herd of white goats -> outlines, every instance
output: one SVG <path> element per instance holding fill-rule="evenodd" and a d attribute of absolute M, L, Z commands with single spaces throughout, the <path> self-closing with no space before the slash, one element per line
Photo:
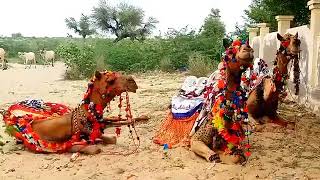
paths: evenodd
<path fill-rule="evenodd" d="M 30 66 L 28 67 L 31 67 L 32 64 L 36 65 L 36 57 L 34 52 L 18 52 L 19 59 L 20 58 L 24 60 L 24 64 L 27 65 L 29 64 Z M 40 50 L 40 54 L 41 56 L 44 60 L 45 64 L 51 64 L 53 67 L 53 64 L 55 60 L 55 53 L 54 51 Z M 6 53 L 4 49 L 2 48 L 0 48 L 0 67 L 1 65 L 2 69 L 6 69 L 7 67 L 6 62 L 7 64 L 7 59 L 6 61 L 5 56 Z"/>

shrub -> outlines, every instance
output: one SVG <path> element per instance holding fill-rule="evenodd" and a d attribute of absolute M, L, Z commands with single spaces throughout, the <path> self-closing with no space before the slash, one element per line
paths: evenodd
<path fill-rule="evenodd" d="M 160 70 L 164 72 L 172 72 L 174 71 L 174 67 L 171 60 L 168 58 L 164 58 L 160 61 L 159 68 Z"/>
<path fill-rule="evenodd" d="M 94 48 L 93 46 L 84 44 L 85 45 L 77 45 L 74 43 L 68 43 L 64 45 L 60 45 L 57 49 L 57 53 L 64 61 L 68 68 L 65 77 L 69 79 L 75 79 L 90 78 L 97 66 L 97 61 L 93 58 L 95 58 L 94 53 Z"/>
<path fill-rule="evenodd" d="M 193 54 L 189 56 L 188 64 L 189 72 L 190 74 L 198 77 L 205 76 L 205 77 L 209 75 L 210 73 L 214 71 L 214 64 L 211 64 L 213 63 L 209 61 L 211 60 L 207 58 L 199 53 L 193 53 Z"/>

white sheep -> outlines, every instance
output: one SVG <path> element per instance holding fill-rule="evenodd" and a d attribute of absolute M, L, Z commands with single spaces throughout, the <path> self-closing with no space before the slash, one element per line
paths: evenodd
<path fill-rule="evenodd" d="M 27 68 L 28 63 L 30 60 L 30 67 L 28 68 L 31 68 L 31 64 L 32 62 L 35 66 L 36 69 L 36 64 L 35 53 L 31 52 L 18 52 L 19 59 L 20 58 L 24 60 L 24 64 L 27 66 L 24 68 Z"/>

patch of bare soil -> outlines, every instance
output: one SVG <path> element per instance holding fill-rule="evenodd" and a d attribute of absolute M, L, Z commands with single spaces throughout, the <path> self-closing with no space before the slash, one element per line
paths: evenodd
<path fill-rule="evenodd" d="M 252 155 L 245 166 L 208 163 L 187 149 L 179 148 L 169 150 L 168 158 L 164 158 L 162 147 L 152 143 L 152 138 L 161 123 L 165 118 L 166 110 L 171 98 L 177 91 L 186 76 L 179 74 L 152 73 L 148 74 L 135 75 L 139 88 L 138 93 L 130 95 L 134 116 L 147 115 L 151 117 L 150 121 L 136 126 L 141 139 L 141 144 L 139 152 L 128 156 L 110 155 L 110 152 L 128 152 L 134 148 L 126 127 L 122 127 L 122 132 L 117 145 L 104 146 L 101 154 L 93 156 L 81 155 L 75 162 L 70 162 L 71 154 L 35 154 L 27 151 L 20 145 L 16 145 L 13 139 L 4 134 L 4 128 L 0 128 L 0 133 L 3 137 L 4 146 L 0 146 L 0 179 L 23 179 L 27 180 L 44 179 L 48 180 L 53 179 L 143 179 L 221 179 L 320 179 L 320 157 L 319 153 L 320 147 L 320 118 L 295 104 L 281 105 L 280 112 L 281 116 L 290 121 L 296 121 L 296 128 L 292 131 L 273 126 L 266 127 L 264 132 L 255 132 L 251 137 Z M 62 63 L 57 63 L 54 68 L 38 66 L 37 69 L 24 69 L 23 66 L 15 65 L 7 71 L 0 71 L 1 80 L 0 97 L 0 108 L 6 108 L 12 103 L 29 97 L 40 98 L 46 101 L 62 103 L 73 106 L 79 103 L 87 85 L 87 81 L 63 81 L 62 76 L 65 69 Z M 113 113 L 117 114 L 116 102 L 113 102 Z M 108 129 L 109 133 L 114 133 L 114 129 Z"/>

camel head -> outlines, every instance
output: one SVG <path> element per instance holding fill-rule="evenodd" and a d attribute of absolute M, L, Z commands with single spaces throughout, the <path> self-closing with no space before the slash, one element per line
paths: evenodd
<path fill-rule="evenodd" d="M 283 36 L 281 36 L 278 32 L 277 37 L 277 38 L 281 43 L 282 48 L 286 50 L 288 54 L 293 55 L 298 55 L 301 50 L 300 51 L 300 46 L 301 42 L 299 38 L 298 40 L 298 32 L 294 35 L 288 33 Z"/>
<path fill-rule="evenodd" d="M 247 68 L 252 66 L 253 64 L 253 57 L 254 59 L 253 52 L 254 52 L 252 48 L 250 47 L 248 43 L 246 43 L 244 44 L 240 45 L 242 46 L 230 47 L 228 51 L 227 49 L 227 54 L 225 60 L 225 61 L 227 64 L 227 66 L 231 72 L 237 73 L 241 73 L 247 69 Z"/>
<path fill-rule="evenodd" d="M 297 57 L 300 51 L 300 45 L 301 43 L 299 39 L 298 38 L 298 33 L 297 33 L 294 35 L 288 33 L 283 36 L 281 36 L 278 32 L 277 37 L 278 39 L 281 43 L 280 49 L 279 50 L 275 61 L 275 65 L 277 65 L 281 74 L 287 74 L 287 67 L 289 63 L 294 56 Z"/>
<path fill-rule="evenodd" d="M 94 85 L 94 89 L 96 90 L 102 95 L 115 96 L 119 95 L 123 92 L 133 92 L 135 93 L 138 88 L 138 87 L 132 76 L 128 76 L 120 74 L 121 73 L 107 71 L 99 72 L 101 71 L 96 71 L 94 76 L 93 79 Z"/>

